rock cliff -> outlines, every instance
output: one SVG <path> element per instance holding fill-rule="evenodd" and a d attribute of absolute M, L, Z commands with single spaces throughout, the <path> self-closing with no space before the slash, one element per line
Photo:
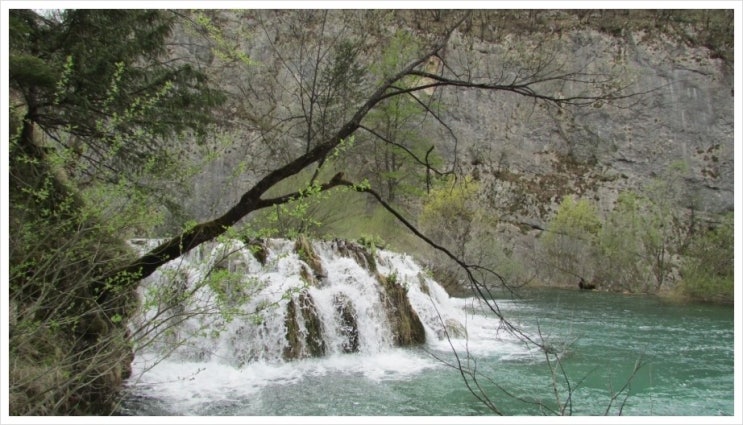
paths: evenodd
<path fill-rule="evenodd" d="M 733 81 L 729 66 L 706 48 L 685 46 L 662 37 L 651 37 L 641 32 L 614 36 L 592 31 L 576 31 L 552 36 L 550 42 L 560 47 L 553 60 L 560 62 L 579 62 L 579 68 L 598 73 L 618 73 L 620 84 L 628 83 L 628 91 L 638 95 L 618 107 L 603 103 L 573 109 L 549 107 L 516 97 L 470 91 L 446 98 L 445 103 L 457 105 L 447 118 L 454 131 L 460 135 L 460 149 L 467 151 L 470 170 L 492 185 L 493 194 L 502 197 L 494 202 L 514 214 L 542 223 L 563 195 L 572 194 L 594 198 L 604 210 L 610 209 L 617 193 L 626 188 L 636 189 L 652 179 L 662 177 L 673 163 L 683 162 L 688 168 L 684 183 L 686 192 L 694 197 L 700 210 L 713 214 L 733 210 Z M 482 43 L 473 53 L 476 62 L 498 61 L 499 53 L 510 46 Z M 515 37 L 510 43 L 519 44 L 525 41 Z"/>
<path fill-rule="evenodd" d="M 582 97 L 587 78 L 607 92 L 621 90 L 622 96 L 589 103 L 579 107 L 544 102 L 509 92 L 450 88 L 427 89 L 420 97 L 436 101 L 439 116 L 423 119 L 416 132 L 444 159 L 445 166 L 474 177 L 486 188 L 483 203 L 503 222 L 501 238 L 516 251 L 532 248 L 537 227 L 543 229 L 566 194 L 593 200 L 601 215 L 610 212 L 621 190 L 640 190 L 654 180 L 666 178 L 670 169 L 682 169 L 674 201 L 679 209 L 693 210 L 697 218 L 708 219 L 733 209 L 733 57 L 697 37 L 704 28 L 664 12 L 637 11 L 593 12 L 541 11 L 478 11 L 472 21 L 455 31 L 442 56 L 451 75 L 488 76 L 507 82 L 529 72 L 540 72 L 548 77 L 537 87 L 553 95 Z M 224 118 L 238 124 L 231 143 L 219 145 L 221 156 L 194 179 L 194 190 L 185 203 L 190 215 L 203 220 L 235 203 L 244 189 L 274 165 L 303 148 L 303 133 L 295 129 L 271 133 L 281 122 L 302 111 L 301 95 L 289 86 L 308 84 L 312 75 L 312 47 L 304 44 L 309 36 L 329 40 L 349 39 L 371 50 L 393 33 L 406 32 L 421 38 L 443 23 L 434 12 L 400 11 L 390 16 L 364 11 L 332 13 L 298 19 L 305 25 L 298 28 L 296 12 L 215 11 L 211 21 L 221 29 L 221 36 L 253 63 L 246 67 L 226 66 L 240 61 L 226 59 L 208 38 L 184 29 L 175 35 L 190 57 L 211 68 L 223 85 L 236 96 Z M 367 61 L 368 70 L 376 65 Z"/>

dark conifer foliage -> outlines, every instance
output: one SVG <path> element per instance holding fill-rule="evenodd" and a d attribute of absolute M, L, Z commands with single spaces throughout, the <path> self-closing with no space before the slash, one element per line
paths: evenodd
<path fill-rule="evenodd" d="M 223 94 L 210 86 L 207 76 L 187 62 L 167 57 L 166 39 L 176 18 L 171 12 L 152 10 L 67 10 L 46 16 L 27 10 L 10 10 L 11 33 L 9 62 L 11 87 L 21 93 L 28 110 L 26 120 L 36 125 L 50 137 L 77 152 L 80 158 L 94 167 L 111 167 L 119 171 L 128 167 L 136 167 L 161 152 L 167 138 L 186 133 L 201 139 L 206 134 L 216 106 L 224 101 Z"/>
<path fill-rule="evenodd" d="M 14 415 L 108 414 L 117 401 L 115 391 L 128 376 L 132 354 L 126 320 L 136 304 L 135 291 L 118 288 L 111 282 L 96 286 L 105 271 L 127 259 L 130 254 L 116 226 L 100 214 L 99 206 L 87 204 L 80 189 L 93 182 L 140 184 L 133 177 L 146 168 L 150 176 L 156 176 L 170 159 L 166 151 L 184 136 L 194 141 L 206 135 L 218 105 L 225 99 L 221 92 L 211 88 L 208 77 L 185 61 L 169 59 L 166 41 L 177 17 L 172 12 L 143 10 L 66 10 L 59 12 L 14 9 L 9 11 L 10 131 L 9 164 L 10 255 L 9 302 L 13 312 L 10 327 L 10 412 Z"/>

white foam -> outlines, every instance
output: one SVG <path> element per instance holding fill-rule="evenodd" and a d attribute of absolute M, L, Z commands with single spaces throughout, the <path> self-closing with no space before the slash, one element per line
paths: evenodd
<path fill-rule="evenodd" d="M 143 298 L 150 303 L 138 323 L 144 325 L 155 317 L 166 317 L 169 311 L 147 296 L 148 290 L 173 284 L 175 274 L 193 295 L 181 307 L 188 317 L 152 343 L 137 352 L 131 384 L 138 390 L 179 406 L 175 411 L 189 412 L 191 408 L 213 400 L 248 396 L 270 385 L 290 384 L 308 376 L 322 376 L 329 373 L 350 374 L 374 381 L 403 378 L 443 364 L 424 351 L 395 348 L 381 295 L 382 288 L 376 276 L 353 259 L 342 256 L 331 242 L 314 242 L 313 247 L 320 258 L 326 275 L 318 286 L 310 286 L 301 277 L 301 271 L 308 268 L 294 251 L 294 243 L 283 240 L 267 240 L 267 263 L 263 266 L 238 242 L 205 244 L 181 258 L 167 264 L 145 281 L 141 290 Z M 443 354 L 456 350 L 459 355 L 498 356 L 505 358 L 528 357 L 534 355 L 513 336 L 504 331 L 500 321 L 479 304 L 478 299 L 453 299 L 408 255 L 379 250 L 376 254 L 377 273 L 387 277 L 393 276 L 406 290 L 411 305 L 418 315 L 426 331 L 426 350 Z M 288 303 L 302 290 L 310 295 L 323 328 L 327 357 L 286 362 L 282 358 L 287 345 L 285 315 Z M 229 322 L 219 314 L 218 296 L 209 285 L 202 284 L 217 263 L 251 283 L 254 292 L 246 304 L 237 306 Z M 337 297 L 345 297 L 352 305 L 358 330 L 358 353 L 344 355 L 342 325 L 338 312 Z M 139 249 L 146 250 L 156 246 L 153 241 L 135 243 Z M 296 314 L 300 331 L 307 329 L 301 314 Z M 156 362 L 171 350 L 172 354 L 168 359 Z M 253 314 L 266 305 L 270 306 L 259 315 Z M 225 253 L 234 253 L 225 259 Z"/>
<path fill-rule="evenodd" d="M 392 349 L 383 353 L 367 354 L 341 354 L 320 358 L 307 359 L 284 363 L 255 362 L 239 368 L 216 361 L 200 362 L 189 362 L 169 360 L 158 361 L 154 355 L 139 355 L 133 364 L 134 374 L 138 379 L 129 381 L 130 389 L 141 395 L 153 396 L 167 405 L 169 410 L 187 414 L 193 413 L 210 404 L 231 399 L 244 400 L 268 387 L 296 384 L 306 377 L 320 377 L 332 374 L 344 374 L 374 381 L 401 380 L 429 369 L 443 367 L 441 363 L 421 352 L 402 349 Z"/>

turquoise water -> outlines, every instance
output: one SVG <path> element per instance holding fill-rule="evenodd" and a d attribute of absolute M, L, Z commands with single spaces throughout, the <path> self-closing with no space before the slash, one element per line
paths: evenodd
<path fill-rule="evenodd" d="M 561 362 L 574 385 L 583 380 L 573 396 L 573 414 L 604 414 L 611 395 L 619 391 L 632 374 L 637 362 L 641 364 L 624 394 L 629 395 L 621 411 L 625 415 L 734 415 L 733 397 L 734 389 L 734 324 L 732 307 L 698 304 L 676 304 L 653 297 L 629 296 L 596 292 L 543 291 L 530 294 L 525 300 L 502 304 L 504 309 L 533 333 L 538 326 L 547 340 L 571 342 Z M 539 387 L 540 367 L 516 366 L 518 372 L 503 375 L 503 379 L 516 384 L 521 380 L 526 380 Z M 622 396 L 613 403 L 609 414 L 620 414 Z"/>
<path fill-rule="evenodd" d="M 498 300 L 501 310 L 529 336 L 552 344 L 560 357 L 559 366 L 551 355 L 549 364 L 541 351 L 510 338 L 495 326 L 481 326 L 470 342 L 456 344 L 461 360 L 476 366 L 479 386 L 503 415 L 542 415 L 561 410 L 572 415 L 734 415 L 734 316 L 732 307 L 697 304 L 674 304 L 652 297 L 560 290 L 544 290 L 527 292 L 523 298 Z M 280 364 L 252 365 L 239 369 L 214 364 L 162 362 L 143 380 L 132 385 L 119 413 L 135 415 L 301 415 L 356 415 L 373 416 L 396 415 L 485 415 L 494 413 L 468 391 L 459 371 L 442 363 L 455 360 L 445 340 L 414 349 L 397 349 L 376 353 L 345 355 Z M 466 359 L 467 346 L 472 356 Z M 636 365 L 640 368 L 631 376 Z"/>

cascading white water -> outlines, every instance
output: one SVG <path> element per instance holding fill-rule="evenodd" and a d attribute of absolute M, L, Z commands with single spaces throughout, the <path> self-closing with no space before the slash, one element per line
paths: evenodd
<path fill-rule="evenodd" d="M 132 339 L 136 349 L 132 376 L 127 383 L 129 395 L 122 412 L 138 414 L 254 414 L 258 412 L 284 413 L 282 405 L 265 405 L 275 394 L 319 380 L 356 383 L 325 389 L 312 396 L 321 405 L 327 397 L 342 397 L 352 402 L 367 390 L 376 392 L 381 382 L 404 382 L 444 368 L 444 357 L 454 362 L 452 349 L 460 356 L 479 355 L 517 356 L 532 355 L 514 338 L 499 331 L 500 320 L 482 311 L 476 300 L 452 298 L 408 255 L 382 250 L 369 251 L 358 245 L 343 241 L 298 242 L 271 238 L 250 247 L 239 241 L 208 242 L 166 265 L 141 283 L 142 314 L 132 321 Z M 132 245 L 144 253 L 158 245 L 159 240 L 133 240 Z"/>
<path fill-rule="evenodd" d="M 208 243 L 169 263 L 143 282 L 140 292 L 144 308 L 141 317 L 134 321 L 134 338 L 143 353 L 170 354 L 171 358 L 186 361 L 215 361 L 235 367 L 258 361 L 279 362 L 295 358 L 330 356 L 347 352 L 373 353 L 382 352 L 394 346 L 396 331 L 389 320 L 390 308 L 385 302 L 385 289 L 379 277 L 392 279 L 404 288 L 409 303 L 422 323 L 427 341 L 442 340 L 448 331 L 449 337 L 461 337 L 464 331 L 464 313 L 461 306 L 454 304 L 441 286 L 432 279 L 407 255 L 377 249 L 373 255 L 359 246 L 340 241 L 315 241 L 310 245 L 321 266 L 320 274 L 303 258 L 292 240 L 270 239 L 263 243 L 264 262 L 259 261 L 247 246 L 238 241 Z M 131 244 L 144 252 L 160 242 L 155 240 L 134 240 Z"/>
<path fill-rule="evenodd" d="M 173 261 L 142 283 L 142 315 L 131 323 L 136 353 L 119 414 L 143 415 L 467 415 L 492 413 L 467 392 L 457 367 L 479 372 L 485 393 L 499 395 L 499 388 L 512 388 L 519 402 L 509 406 L 510 396 L 502 400 L 514 414 L 534 414 L 533 405 L 523 406 L 522 400 L 552 400 L 554 364 L 545 362 L 545 353 L 500 330 L 501 322 L 473 299 L 453 299 L 407 255 L 380 250 L 373 254 L 343 241 L 314 242 L 310 245 L 278 239 L 265 241 L 254 254 L 239 241 L 204 244 L 182 258 Z M 679 307 L 678 317 L 664 318 L 654 300 L 637 310 L 636 301 L 605 294 L 552 291 L 532 301 L 498 299 L 499 307 L 523 320 L 519 329 L 549 341 L 574 341 L 577 333 L 588 337 L 573 343 L 565 362 L 577 371 L 582 383 L 570 394 L 577 414 L 596 414 L 596 405 L 602 410 L 608 383 L 614 382 L 619 364 L 631 371 L 640 349 L 665 370 L 652 379 L 654 369 L 642 369 L 633 384 L 641 388 L 625 407 L 636 413 L 698 414 L 701 404 L 709 404 L 704 413 L 733 412 L 731 394 L 732 315 L 705 317 L 689 329 L 676 325 L 690 313 Z M 414 328 L 412 310 L 426 339 L 401 338 L 401 327 Z M 697 352 L 703 345 L 717 356 L 700 367 Z M 132 244 L 143 251 L 153 248 L 159 241 L 137 240 Z M 703 389 L 687 392 L 691 382 L 699 382 Z M 650 336 L 635 334 L 657 329 L 664 330 Z M 419 347 L 396 347 L 405 341 Z M 644 402 L 643 391 L 654 395 Z M 627 341 L 649 345 L 627 346 Z M 646 326 L 663 320 L 664 326 Z M 407 314 L 408 322 L 395 319 Z"/>

